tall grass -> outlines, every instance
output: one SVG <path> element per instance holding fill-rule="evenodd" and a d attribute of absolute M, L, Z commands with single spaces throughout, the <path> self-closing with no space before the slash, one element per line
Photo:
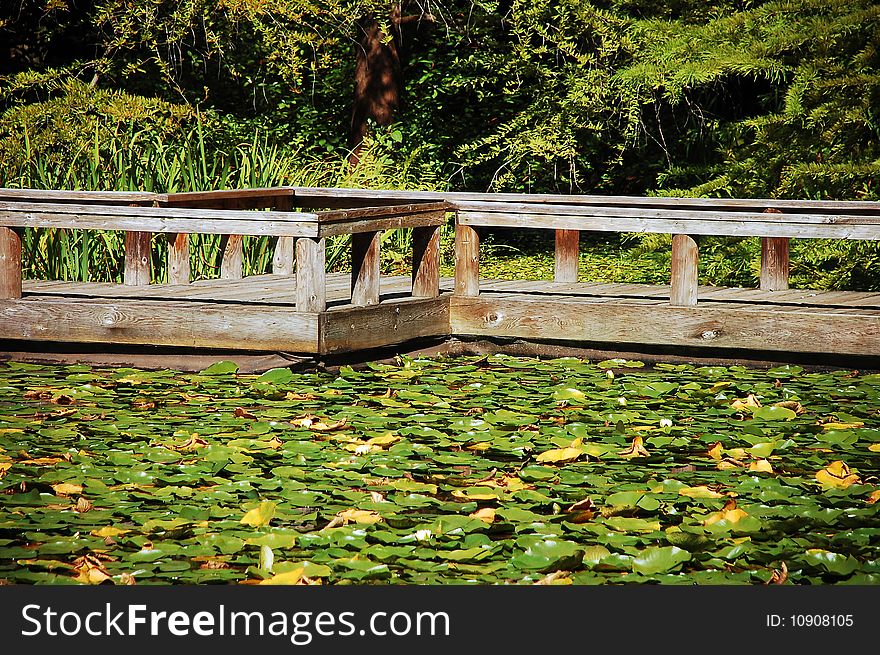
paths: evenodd
<path fill-rule="evenodd" d="M 214 145 L 199 122 L 184 137 L 169 144 L 151 133 L 130 131 L 107 138 L 96 132 L 92 141 L 59 162 L 34 153 L 26 131 L 23 136 L 24 158 L 11 170 L 0 171 L 0 186 L 15 188 L 138 191 L 163 193 L 281 186 L 285 185 L 386 188 L 438 188 L 432 176 L 423 176 L 405 163 L 393 162 L 380 143 L 369 143 L 361 154 L 359 164 L 354 168 L 343 157 L 336 160 L 308 159 L 296 151 L 285 150 L 256 134 L 251 141 L 224 148 Z M 26 230 L 23 237 L 23 274 L 30 279 L 122 282 L 125 233 L 59 229 Z M 219 235 L 191 235 L 191 267 L 193 279 L 218 277 L 220 266 Z M 276 239 L 268 237 L 244 237 L 244 274 L 262 274 L 270 271 Z M 411 245 L 411 232 L 402 229 L 383 235 L 385 269 L 402 269 Z M 157 282 L 167 281 L 164 235 L 153 235 L 152 279 Z M 348 253 L 348 237 L 336 237 L 328 241 L 327 264 L 332 271 L 345 265 Z"/>

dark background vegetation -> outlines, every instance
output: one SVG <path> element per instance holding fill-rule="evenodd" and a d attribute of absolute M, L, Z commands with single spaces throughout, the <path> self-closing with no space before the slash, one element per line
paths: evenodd
<path fill-rule="evenodd" d="M 880 163 L 880 7 L 867 0 L 752 1 L 552 0 L 459 2 L 348 0 L 207 0 L 132 2 L 128 0 L 8 0 L 0 13 L 0 179 L 2 186 L 183 190 L 292 183 L 501 191 L 877 200 Z M 812 242 L 796 246 L 793 278 L 819 287 L 880 288 L 876 275 L 877 249 L 869 244 Z M 746 284 L 754 279 L 757 244 L 727 239 L 711 247 L 722 248 L 711 282 Z M 610 239 L 598 244 L 633 262 L 666 246 L 662 238 Z M 514 244 L 528 256 L 530 245 Z"/>

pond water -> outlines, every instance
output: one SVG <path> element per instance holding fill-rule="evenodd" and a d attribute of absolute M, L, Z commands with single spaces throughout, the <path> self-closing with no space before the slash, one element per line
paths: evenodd
<path fill-rule="evenodd" d="M 848 371 L 809 373 L 795 366 L 761 369 L 642 364 L 623 360 L 537 359 L 491 356 L 411 360 L 328 373 L 297 373 L 277 368 L 261 376 L 237 374 L 232 363 L 219 363 L 199 374 L 0 363 L 0 580 L 23 583 L 219 583 L 428 584 L 767 583 L 880 583 L 880 480 L 880 376 Z"/>

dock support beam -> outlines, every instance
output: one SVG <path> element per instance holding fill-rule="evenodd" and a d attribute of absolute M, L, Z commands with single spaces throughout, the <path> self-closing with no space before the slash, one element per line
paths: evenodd
<path fill-rule="evenodd" d="M 768 291 L 779 291 L 788 289 L 789 283 L 789 239 L 785 237 L 763 237 L 762 242 L 761 269 L 760 278 L 760 289 Z"/>
<path fill-rule="evenodd" d="M 22 297 L 21 240 L 21 231 L 6 227 L 0 227 L 0 299 L 17 299 Z"/>
<path fill-rule="evenodd" d="M 296 240 L 296 312 L 323 312 L 326 308 L 326 239 L 304 237 Z"/>
<path fill-rule="evenodd" d="M 475 229 L 467 225 L 456 224 L 455 241 L 455 280 L 454 295 L 461 296 L 479 296 L 479 236 Z"/>
<path fill-rule="evenodd" d="M 356 306 L 367 306 L 379 304 L 380 278 L 380 232 L 365 232 L 351 234 L 351 253 L 352 263 L 351 286 L 351 303 Z"/>
<path fill-rule="evenodd" d="M 272 273 L 278 275 L 293 275 L 295 262 L 295 237 L 278 237 L 276 243 L 272 263 Z M 283 196 L 277 198 L 275 202 L 275 210 L 288 212 L 293 210 L 293 196 Z"/>
<path fill-rule="evenodd" d="M 240 235 L 223 235 L 221 238 L 220 247 L 222 254 L 220 277 L 222 279 L 242 279 L 243 275 L 243 237 Z"/>
<path fill-rule="evenodd" d="M 167 257 L 168 283 L 172 285 L 185 285 L 190 283 L 191 273 L 190 265 L 189 234 L 183 233 L 169 233 L 167 236 Z"/>
<path fill-rule="evenodd" d="M 695 306 L 697 302 L 698 276 L 698 248 L 694 239 L 688 235 L 678 234 L 673 236 L 672 244 L 670 304 L 674 306 Z"/>
<path fill-rule="evenodd" d="M 440 273 L 440 227 L 417 227 L 413 229 L 412 293 L 413 297 L 426 298 L 439 297 Z"/>
<path fill-rule="evenodd" d="M 150 284 L 151 242 L 151 232 L 126 232 L 125 241 L 124 284 L 130 286 L 146 286 Z"/>
<path fill-rule="evenodd" d="M 580 232 L 575 230 L 556 229 L 555 234 L 555 263 L 554 282 L 577 283 L 579 263 L 579 238 Z"/>

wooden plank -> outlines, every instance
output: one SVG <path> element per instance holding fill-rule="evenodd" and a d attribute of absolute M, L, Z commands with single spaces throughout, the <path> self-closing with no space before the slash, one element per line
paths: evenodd
<path fill-rule="evenodd" d="M 449 335 L 449 297 L 430 299 L 410 299 L 361 308 L 334 309 L 321 315 L 320 339 L 321 343 L 320 351 L 324 354 L 358 351 L 401 343 L 419 338 Z"/>
<path fill-rule="evenodd" d="M 469 226 L 457 223 L 455 229 L 455 295 L 466 296 L 478 296 L 480 292 L 479 279 L 479 236 L 475 229 Z"/>
<path fill-rule="evenodd" d="M 276 308 L 261 305 L 257 308 L 238 305 L 221 305 L 212 303 L 176 302 L 164 300 L 127 300 L 63 299 L 36 296 L 29 299 L 0 301 L 0 339 L 127 344 L 308 352 L 315 352 L 318 344 L 318 315 L 313 313 L 293 312 L 288 308 Z"/>
<path fill-rule="evenodd" d="M 573 230 L 555 230 L 555 257 L 554 280 L 558 282 L 572 283 L 577 282 L 579 263 L 579 231 Z"/>
<path fill-rule="evenodd" d="M 278 201 L 293 197 L 293 190 L 288 187 L 271 187 L 269 188 L 260 188 L 210 191 L 202 192 L 187 192 L 167 194 L 163 202 L 164 206 L 174 207 L 188 207 L 230 209 L 233 202 L 237 209 L 249 209 L 277 207 Z"/>
<path fill-rule="evenodd" d="M 445 211 L 428 212 L 398 216 L 371 218 L 354 221 L 343 221 L 321 224 L 318 231 L 319 235 L 326 237 L 347 234 L 380 231 L 391 229 L 412 228 L 443 225 L 446 221 Z"/>
<path fill-rule="evenodd" d="M 379 304 L 380 270 L 380 245 L 381 233 L 377 232 L 353 234 L 351 242 L 352 274 L 351 279 L 351 304 L 357 306 L 366 306 Z"/>
<path fill-rule="evenodd" d="M 243 240 L 241 235 L 228 234 L 221 237 L 220 246 L 222 254 L 220 276 L 221 279 L 230 280 L 238 280 L 243 278 Z"/>
<path fill-rule="evenodd" d="M 22 244 L 19 230 L 7 227 L 0 227 L 0 299 L 17 299 L 22 297 Z"/>
<path fill-rule="evenodd" d="M 295 239 L 288 237 L 278 237 L 276 241 L 273 255 L 272 268 L 272 273 L 278 275 L 285 275 L 290 276 L 294 274 L 295 266 Z M 293 208 L 293 200 L 292 191 L 286 195 L 275 198 L 275 209 L 279 211 L 291 211 Z"/>
<path fill-rule="evenodd" d="M 125 234 L 124 284 L 128 286 L 146 286 L 150 284 L 151 259 L 151 232 L 130 231 Z"/>
<path fill-rule="evenodd" d="M 440 242 L 441 232 L 440 227 L 421 227 L 413 229 L 412 236 L 413 249 L 412 270 L 412 296 L 419 298 L 433 298 L 439 296 L 440 290 Z"/>
<path fill-rule="evenodd" d="M 661 217 L 590 216 L 558 215 L 549 216 L 543 214 L 459 211 L 458 223 L 463 225 L 549 229 L 565 229 L 610 232 L 681 233 L 728 236 L 767 236 L 801 238 L 820 238 L 880 240 L 880 224 L 821 223 L 817 224 L 740 220 L 708 218 L 684 218 L 681 213 L 670 213 Z"/>
<path fill-rule="evenodd" d="M 684 234 L 675 234 L 672 240 L 671 276 L 670 293 L 670 304 L 676 306 L 692 306 L 697 304 L 698 278 L 698 247 L 693 238 Z"/>
<path fill-rule="evenodd" d="M 0 201 L 10 201 L 40 203 L 72 203 L 76 204 L 91 203 L 127 205 L 131 203 L 143 203 L 151 205 L 159 199 L 159 195 L 147 192 L 93 191 L 59 190 L 17 189 L 0 188 Z"/>
<path fill-rule="evenodd" d="M 326 241 L 322 239 L 301 238 L 296 241 L 296 312 L 323 312 L 326 308 Z"/>
<path fill-rule="evenodd" d="M 718 308 L 714 306 L 678 307 L 663 304 L 654 306 L 649 310 L 637 304 L 614 302 L 591 304 L 540 299 L 496 301 L 487 297 L 469 298 L 452 296 L 450 313 L 452 334 L 534 339 L 565 340 L 596 343 L 620 343 L 692 346 L 710 346 L 719 348 L 874 355 L 880 354 L 880 314 L 860 314 L 857 309 L 843 315 L 814 310 L 786 313 L 745 306 Z"/>
<path fill-rule="evenodd" d="M 760 277 L 760 289 L 767 291 L 780 291 L 788 289 L 789 277 L 789 238 L 772 238 L 764 237 L 762 241 L 761 270 Z"/>
<path fill-rule="evenodd" d="M 173 285 L 184 285 L 189 284 L 191 277 L 189 240 L 189 235 L 184 233 L 169 233 L 167 236 L 167 256 L 168 284 Z"/>
<path fill-rule="evenodd" d="M 354 203 L 385 202 L 446 201 L 461 209 L 469 209 L 469 203 L 490 201 L 526 203 L 565 204 L 588 206 L 660 207 L 675 208 L 751 209 L 762 212 L 765 208 L 790 209 L 803 209 L 811 211 L 860 211 L 880 213 L 880 204 L 875 201 L 827 201 L 760 199 L 702 198 L 583 195 L 502 193 L 444 192 L 308 187 L 291 187 L 300 206 L 309 206 L 309 203 L 333 202 L 340 206 L 355 206 Z"/>
<path fill-rule="evenodd" d="M 377 219 L 416 216 L 427 213 L 432 214 L 443 213 L 445 219 L 445 213 L 451 209 L 446 202 L 430 202 L 426 203 L 402 204 L 387 206 L 383 206 L 327 211 L 317 213 L 321 224 L 326 224 L 338 222 L 354 222 Z"/>

